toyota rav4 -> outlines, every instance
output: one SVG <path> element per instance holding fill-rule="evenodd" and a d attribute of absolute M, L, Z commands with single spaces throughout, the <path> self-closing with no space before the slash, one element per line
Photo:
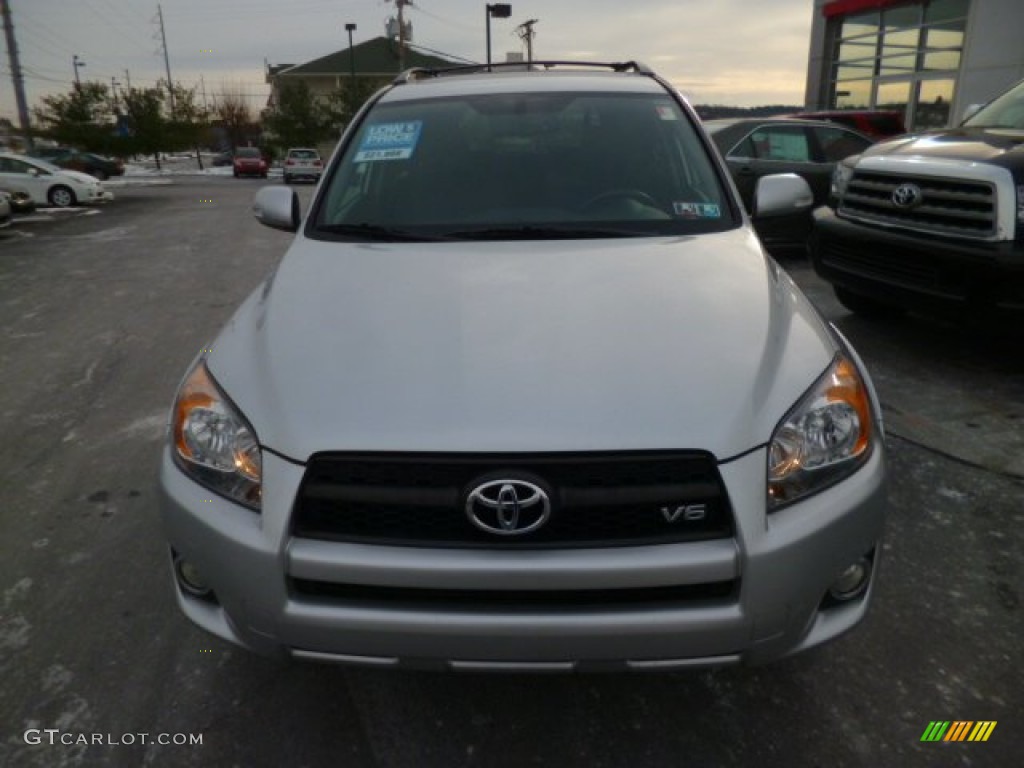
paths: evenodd
<path fill-rule="evenodd" d="M 304 218 L 291 187 L 266 187 L 255 198 L 259 221 L 297 234 L 284 259 L 188 370 L 175 399 L 161 473 L 161 501 L 177 601 L 187 616 L 209 632 L 258 652 L 334 662 L 478 669 L 656 669 L 768 661 L 832 639 L 860 622 L 872 596 L 886 506 L 881 415 L 868 376 L 856 353 L 762 249 L 720 158 L 691 108 L 668 83 L 640 65 L 544 65 L 408 72 L 373 97 L 348 127 Z M 753 213 L 779 216 L 811 203 L 807 184 L 796 176 L 762 178 Z"/>

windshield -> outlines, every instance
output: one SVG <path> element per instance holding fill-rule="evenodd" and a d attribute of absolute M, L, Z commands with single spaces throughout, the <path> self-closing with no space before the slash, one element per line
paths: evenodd
<path fill-rule="evenodd" d="M 1024 129 L 1024 80 L 1017 86 L 988 104 L 964 123 L 966 127 Z"/>
<path fill-rule="evenodd" d="M 683 234 L 732 228 L 737 222 L 707 152 L 688 117 L 668 95 L 585 92 L 475 95 L 377 104 L 351 139 L 313 215 L 310 236 L 368 239 L 409 240 L 443 238 L 494 239 L 625 236 Z"/>
<path fill-rule="evenodd" d="M 256 148 L 238 148 L 235 153 L 237 157 L 248 158 L 258 158 L 261 156 L 259 150 Z"/>

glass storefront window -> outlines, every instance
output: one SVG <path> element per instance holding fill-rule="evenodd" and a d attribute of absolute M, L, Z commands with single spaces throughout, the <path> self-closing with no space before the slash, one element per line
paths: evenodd
<path fill-rule="evenodd" d="M 902 114 L 906 112 L 906 108 L 909 103 L 911 91 L 911 81 L 895 82 L 878 84 L 876 98 L 876 109 L 897 111 Z"/>
<path fill-rule="evenodd" d="M 907 74 L 915 71 L 917 63 L 917 57 L 915 53 L 910 55 L 893 56 L 880 59 L 878 75 Z"/>
<path fill-rule="evenodd" d="M 834 101 L 835 107 L 841 109 L 865 109 L 870 107 L 872 80 L 858 80 L 856 81 L 844 81 L 835 83 Z"/>
<path fill-rule="evenodd" d="M 932 0 L 928 4 L 925 10 L 925 22 L 943 21 L 951 19 L 961 19 L 966 17 L 968 12 L 968 0 Z"/>
<path fill-rule="evenodd" d="M 966 23 L 971 0 L 906 0 L 906 2 L 878 11 L 859 13 L 839 20 L 831 70 L 832 108 L 894 109 L 905 113 L 912 128 L 948 124 L 950 105 L 955 92 L 956 80 L 962 61 Z"/>
<path fill-rule="evenodd" d="M 918 90 L 913 121 L 914 129 L 942 128 L 948 125 L 955 84 L 953 79 L 936 79 L 934 80 L 923 80 L 918 83 Z"/>
<path fill-rule="evenodd" d="M 888 32 L 896 30 L 914 28 L 920 26 L 921 20 L 921 8 L 917 5 L 909 5 L 894 8 L 887 10 L 883 13 L 883 29 Z"/>
<path fill-rule="evenodd" d="M 879 12 L 870 12 L 847 17 L 842 21 L 841 38 L 845 39 L 861 35 L 873 34 L 877 34 L 879 27 Z"/>
<path fill-rule="evenodd" d="M 935 71 L 940 71 L 955 70 L 959 68 L 961 54 L 959 50 L 947 51 L 928 52 L 924 55 L 922 65 L 922 70 Z"/>
<path fill-rule="evenodd" d="M 867 58 L 873 58 L 876 54 L 876 39 L 872 38 L 864 39 L 862 38 L 854 41 L 844 41 L 840 43 L 838 50 L 837 60 L 843 62 L 857 60 Z"/>

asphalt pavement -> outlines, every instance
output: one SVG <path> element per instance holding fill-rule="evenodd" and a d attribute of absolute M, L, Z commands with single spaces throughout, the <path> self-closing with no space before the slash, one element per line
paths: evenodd
<path fill-rule="evenodd" d="M 1024 543 L 1024 363 L 1020 337 L 918 318 L 891 325 L 870 324 L 845 312 L 799 257 L 782 261 L 823 312 L 854 342 L 872 372 L 884 407 L 891 469 L 891 510 L 874 607 L 863 626 L 831 645 L 774 665 L 667 674 L 544 676 L 388 672 L 265 660 L 209 637 L 183 619 L 175 606 L 155 504 L 156 467 L 170 401 L 186 365 L 282 256 L 291 236 L 257 225 L 249 209 L 260 180 L 201 178 L 157 186 L 125 185 L 107 207 L 17 223 L 0 242 L 0 766 L 38 766 L 511 766 L 768 766 L 1013 766 L 1024 756 L 1021 592 Z M 996 721 L 987 743 L 921 741 L 932 721 Z"/>

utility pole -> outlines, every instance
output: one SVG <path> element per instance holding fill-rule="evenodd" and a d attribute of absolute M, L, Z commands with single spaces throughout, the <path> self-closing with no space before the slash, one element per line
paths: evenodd
<path fill-rule="evenodd" d="M 0 15 L 2 15 L 12 79 L 13 88 L 15 93 L 21 128 L 27 147 L 31 151 L 34 147 L 24 88 L 24 84 L 10 9 L 8 0 L 0 0 Z"/>
<path fill-rule="evenodd" d="M 126 86 L 129 91 L 131 88 L 130 77 L 130 73 L 128 69 L 125 69 L 124 71 L 126 82 Z"/>
<path fill-rule="evenodd" d="M 202 93 L 204 111 L 208 111 L 207 96 L 205 86 L 205 81 L 202 73 L 200 77 L 201 87 L 201 95 Z"/>
<path fill-rule="evenodd" d="M 405 67 L 405 34 L 404 7 L 407 3 L 411 3 L 411 0 L 396 0 L 398 15 L 399 39 L 399 48 L 398 52 L 399 66 L 399 72 L 404 71 Z"/>
<path fill-rule="evenodd" d="M 75 81 L 76 89 L 80 89 L 79 68 L 87 65 L 83 60 L 82 61 L 76 53 L 73 57 L 73 64 Z"/>
<path fill-rule="evenodd" d="M 161 6 L 158 3 L 158 15 L 161 39 L 163 53 L 167 78 L 167 83 L 169 95 L 171 116 L 173 120 L 175 113 L 175 107 L 173 85 L 171 75 L 164 23 Z"/>
<path fill-rule="evenodd" d="M 118 98 L 116 89 L 120 84 L 113 75 L 110 79 L 111 81 L 111 93 L 113 98 L 114 108 L 115 113 L 119 112 L 118 111 Z"/>
<path fill-rule="evenodd" d="M 530 19 L 516 28 L 520 38 L 525 42 L 527 49 L 527 61 L 528 65 L 532 64 L 533 58 L 533 38 L 535 34 L 534 26 L 540 20 L 534 19 Z"/>

